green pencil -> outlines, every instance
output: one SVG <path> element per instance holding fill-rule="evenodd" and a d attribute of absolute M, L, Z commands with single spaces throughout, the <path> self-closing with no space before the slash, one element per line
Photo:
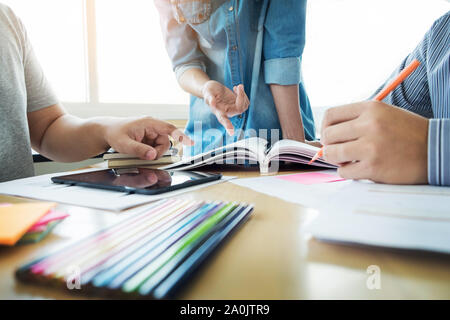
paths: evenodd
<path fill-rule="evenodd" d="M 140 271 L 134 276 L 124 283 L 122 287 L 122 291 L 127 292 L 132 292 L 137 290 L 143 282 L 144 282 L 172 259 L 181 251 L 186 247 L 197 240 L 209 231 L 213 226 L 219 222 L 234 209 L 238 205 L 235 203 L 229 203 L 212 216 L 198 226 L 183 238 L 176 244 Z"/>

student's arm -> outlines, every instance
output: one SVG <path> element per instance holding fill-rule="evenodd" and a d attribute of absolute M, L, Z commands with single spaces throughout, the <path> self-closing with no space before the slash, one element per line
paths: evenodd
<path fill-rule="evenodd" d="M 283 138 L 295 140 L 303 142 L 305 141 L 305 136 L 303 124 L 299 106 L 299 85 L 285 85 L 271 84 L 270 86 L 282 130 Z"/>
<path fill-rule="evenodd" d="M 264 27 L 264 66 L 265 82 L 270 85 L 271 90 L 282 130 L 283 138 L 304 141 L 305 137 L 301 113 L 300 114 L 299 84 L 302 80 L 301 75 L 301 58 L 305 42 L 305 27 L 306 1 L 300 0 L 278 1 L 270 1 L 267 13 L 266 20 Z"/>
<path fill-rule="evenodd" d="M 406 184 L 425 183 L 450 186 L 450 128 L 448 90 L 450 83 L 450 61 L 448 57 L 448 43 L 450 36 L 450 14 L 448 13 L 436 21 L 419 44 L 394 73 L 396 75 L 415 58 L 421 62 L 420 66 L 382 102 L 364 102 L 330 109 L 324 117 L 322 132 L 322 142 L 324 146 L 324 156 L 326 160 L 341 165 L 339 171 L 344 177 L 358 179 L 366 178 L 381 182 Z M 441 116 L 441 119 L 426 119 Z M 435 104 L 432 109 L 432 96 Z"/>
<path fill-rule="evenodd" d="M 244 90 L 243 86 L 235 86 L 232 91 L 219 82 L 211 80 L 206 72 L 205 61 L 206 57 L 199 48 L 196 34 L 189 24 L 185 22 L 180 22 L 175 19 L 170 1 L 164 0 L 154 0 L 160 15 L 160 22 L 163 36 L 166 48 L 179 84 L 183 90 L 204 100 L 211 107 L 211 111 L 215 114 L 218 120 L 225 128 L 230 135 L 234 135 L 234 128 L 229 118 L 242 113 L 248 108 L 249 104 L 248 98 Z"/>
<path fill-rule="evenodd" d="M 120 152 L 134 155 L 144 159 L 152 160 L 162 155 L 169 147 L 170 143 L 168 138 L 169 134 L 177 141 L 181 141 L 190 146 L 192 141 L 174 126 L 168 123 L 148 117 L 132 118 L 97 117 L 85 120 L 66 114 L 61 105 L 57 104 L 28 113 L 28 121 L 32 148 L 51 159 L 64 162 L 79 161 L 92 157 L 106 151 L 111 147 Z"/>
<path fill-rule="evenodd" d="M 144 159 L 153 159 L 161 155 L 169 146 L 168 135 L 172 135 L 176 140 L 182 139 L 185 143 L 190 144 L 190 139 L 172 125 L 148 117 L 131 119 L 124 119 L 109 117 L 102 117 L 85 120 L 66 114 L 52 90 L 36 57 L 24 27 L 18 20 L 22 33 L 22 42 L 17 44 L 23 47 L 23 64 L 27 98 L 27 115 L 31 144 L 34 149 L 53 160 L 64 161 L 74 161 L 83 160 L 101 153 L 112 147 L 120 152 L 132 154 Z"/>
<path fill-rule="evenodd" d="M 163 0 L 153 0 L 158 11 L 160 19 L 160 25 L 167 53 L 171 61 L 173 69 L 177 78 L 187 70 L 194 68 L 195 69 L 206 71 L 205 61 L 206 57 L 199 48 L 196 34 L 187 22 L 179 22 L 175 19 L 171 1 Z"/>

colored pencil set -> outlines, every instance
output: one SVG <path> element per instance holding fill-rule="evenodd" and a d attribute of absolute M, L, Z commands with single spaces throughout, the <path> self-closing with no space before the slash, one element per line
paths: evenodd
<path fill-rule="evenodd" d="M 165 199 L 155 203 L 144 211 L 131 215 L 123 220 L 84 239 L 76 242 L 21 267 L 16 272 L 17 278 L 23 281 L 57 286 L 75 293 L 79 293 L 113 297 L 150 298 L 154 299 L 172 298 L 184 282 L 188 280 L 211 253 L 234 231 L 248 218 L 253 210 L 252 205 L 229 202 L 207 202 L 182 199 Z"/>

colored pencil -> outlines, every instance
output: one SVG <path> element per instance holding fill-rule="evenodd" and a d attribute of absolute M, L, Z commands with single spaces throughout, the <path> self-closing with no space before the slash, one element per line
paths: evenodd
<path fill-rule="evenodd" d="M 83 246 L 81 246 L 71 252 L 71 254 L 64 257 L 58 257 L 56 261 L 47 261 L 47 263 L 41 264 L 41 268 L 46 269 L 42 271 L 44 276 L 52 275 L 62 269 L 61 266 L 72 265 L 81 266 L 84 261 L 95 255 L 105 246 L 122 241 L 128 234 L 136 232 L 140 228 L 148 222 L 153 223 L 165 216 L 174 212 L 181 206 L 183 205 L 183 202 L 178 201 L 170 203 L 166 203 L 159 207 L 151 211 L 130 223 L 122 226 L 120 234 L 110 231 L 104 233 Z M 66 270 L 61 271 L 65 272 Z"/>
<path fill-rule="evenodd" d="M 67 268 L 75 266 L 80 270 L 80 279 L 83 289 L 76 292 L 110 295 L 118 294 L 127 296 L 156 298 L 170 295 L 193 274 L 198 267 L 226 237 L 241 224 L 252 210 L 252 206 L 230 202 L 206 202 L 178 199 L 160 200 L 145 210 L 132 215 L 88 237 L 70 244 L 17 269 L 16 276 L 21 280 L 66 287 Z"/>
<path fill-rule="evenodd" d="M 168 250 L 164 251 L 164 253 L 151 263 L 147 265 L 141 270 L 123 284 L 122 289 L 123 291 L 128 292 L 135 291 L 143 281 L 147 279 L 156 271 L 170 259 L 172 259 L 176 254 L 199 238 L 224 217 L 237 206 L 231 202 L 225 206 L 195 228 L 191 233 L 187 234 L 185 238 L 178 242 Z"/>
<path fill-rule="evenodd" d="M 204 239 L 201 238 L 197 243 L 193 243 L 187 247 L 181 252 L 175 256 L 176 257 L 149 278 L 139 288 L 139 294 L 146 296 L 150 294 L 156 286 L 157 286 L 165 279 L 176 269 L 180 267 L 186 260 L 188 258 L 199 254 L 198 251 L 206 242 L 208 242 L 218 234 L 222 230 L 232 223 L 232 221 L 240 215 L 243 211 L 252 209 L 253 208 L 243 205 L 239 205 L 226 217 L 210 230 L 208 234 L 205 234 Z M 186 272 L 187 274 L 187 269 L 183 267 Z"/>
<path fill-rule="evenodd" d="M 223 226 L 220 231 L 215 233 L 212 237 L 203 243 L 200 247 L 161 283 L 156 288 L 153 293 L 153 298 L 158 299 L 162 299 L 172 297 L 182 284 L 188 280 L 197 269 L 218 246 L 223 243 L 223 240 L 236 230 L 241 225 L 247 220 L 253 209 L 253 206 L 248 206 L 241 209 L 236 217 L 234 217 Z M 152 287 L 143 287 L 140 293 L 146 295 L 152 292 Z"/>
<path fill-rule="evenodd" d="M 111 239 L 103 240 L 99 243 L 95 243 L 89 248 L 87 248 L 87 252 L 83 253 L 82 255 L 72 256 L 69 262 L 65 260 L 64 264 L 70 263 L 72 265 L 77 265 L 82 273 L 92 261 L 100 257 L 104 254 L 111 251 L 117 247 L 122 247 L 131 237 L 131 241 L 133 241 L 133 237 L 138 236 L 143 232 L 150 230 L 157 230 L 161 223 L 171 219 L 184 211 L 186 207 L 187 202 L 181 202 L 170 209 L 155 216 L 134 226 L 130 227 L 122 231 L 121 234 Z M 53 277 L 63 277 L 66 272 L 64 267 L 60 268 L 61 264 L 58 266 L 52 266 L 52 268 L 47 269 L 45 273 L 46 275 L 53 273 Z"/>
<path fill-rule="evenodd" d="M 193 229 L 198 224 L 206 218 L 211 211 L 212 211 L 221 204 L 214 203 L 207 206 L 200 211 L 191 219 L 180 226 L 178 225 L 153 241 L 138 251 L 128 256 L 106 272 L 101 274 L 93 279 L 93 285 L 97 287 L 104 286 L 108 286 L 108 288 L 113 289 L 119 288 L 121 284 L 160 254 L 166 250 L 187 233 Z"/>

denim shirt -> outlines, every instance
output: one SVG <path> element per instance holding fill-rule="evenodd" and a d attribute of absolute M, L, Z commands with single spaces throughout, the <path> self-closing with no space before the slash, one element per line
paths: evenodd
<path fill-rule="evenodd" d="M 185 151 L 185 155 L 197 154 L 250 136 L 262 136 L 272 143 L 281 138 L 281 128 L 269 84 L 290 85 L 299 85 L 300 106 L 306 139 L 311 140 L 315 138 L 314 122 L 310 104 L 303 85 L 301 66 L 301 59 L 305 42 L 305 26 L 306 0 L 154 0 L 160 15 L 161 25 L 167 51 L 178 79 L 189 68 L 199 68 L 206 72 L 211 79 L 221 82 L 230 89 L 239 84 L 243 84 L 250 103 L 248 110 L 244 113 L 230 119 L 235 129 L 234 137 L 230 137 L 211 111 L 210 107 L 200 98 L 191 95 L 189 119 L 185 131 L 196 142 L 195 146 Z"/>

